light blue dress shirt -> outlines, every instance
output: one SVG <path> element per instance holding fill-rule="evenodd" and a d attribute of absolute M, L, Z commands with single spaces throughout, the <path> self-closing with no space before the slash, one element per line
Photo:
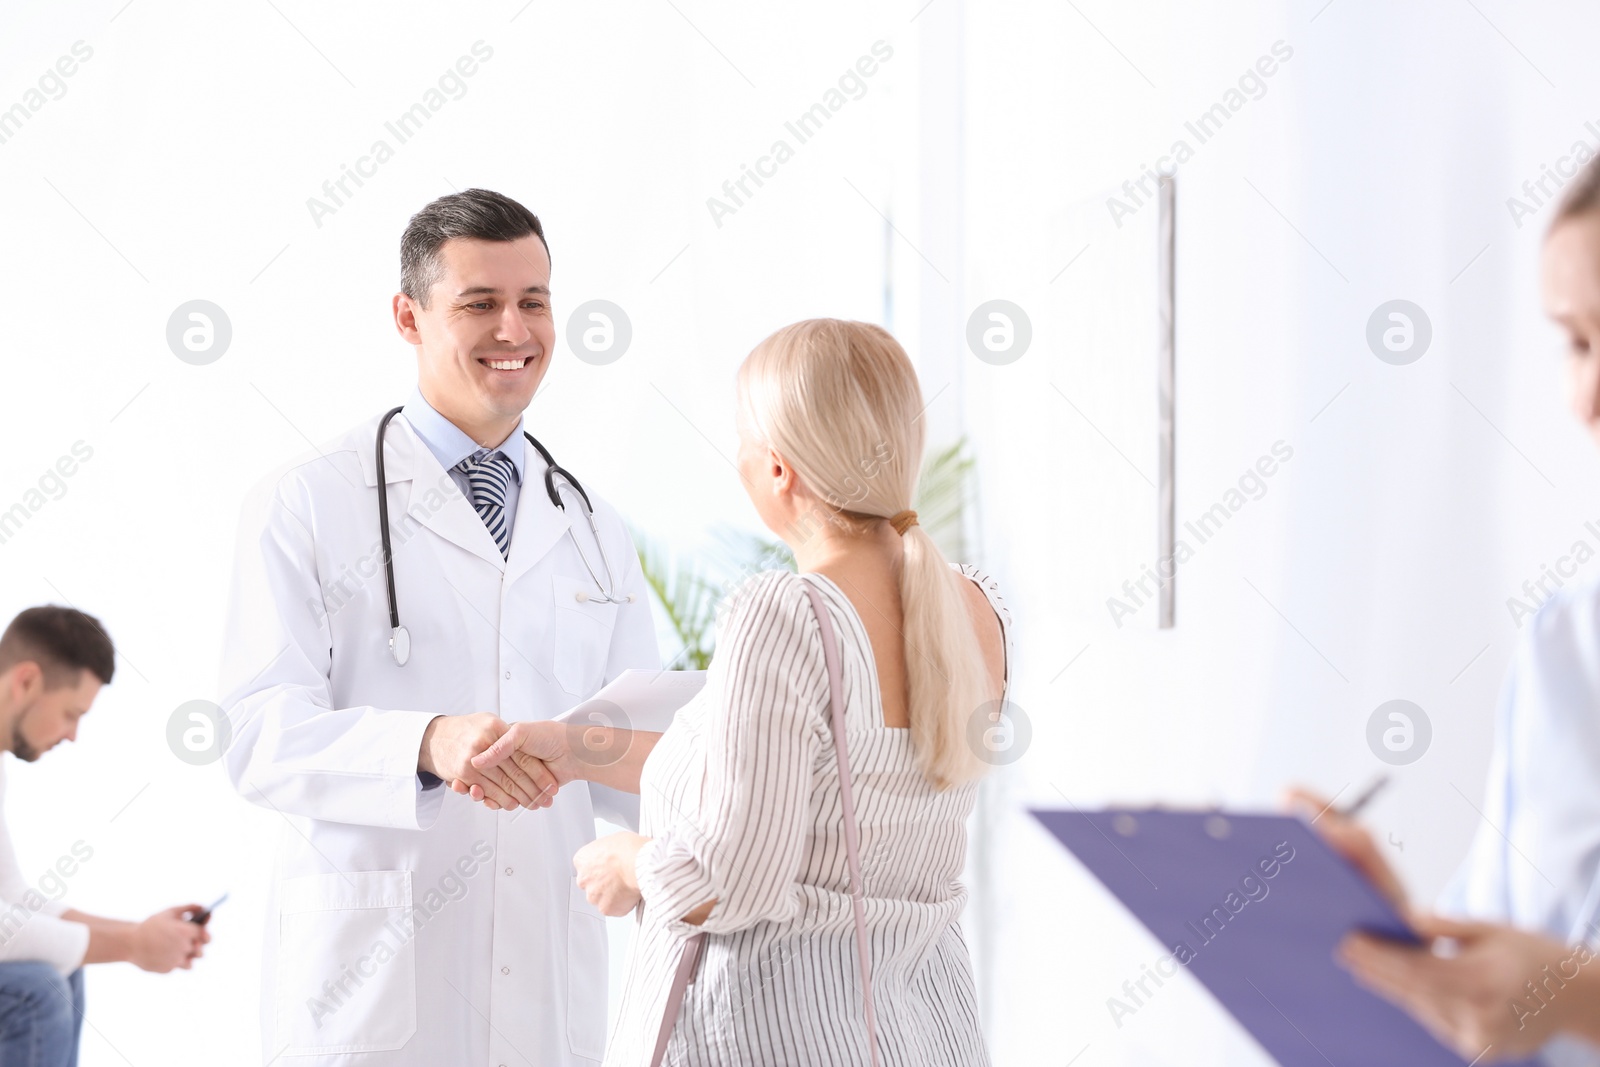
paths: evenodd
<path fill-rule="evenodd" d="M 523 440 L 523 421 L 519 418 L 516 426 L 504 441 L 490 448 L 484 448 L 430 405 L 418 389 L 414 388 L 401 413 L 470 503 L 473 499 L 469 479 L 465 473 L 457 469 L 457 464 L 480 453 L 500 451 L 512 461 L 516 474 L 507 487 L 505 506 L 507 535 L 512 534 L 523 477 L 526 446 Z"/>
<path fill-rule="evenodd" d="M 1600 583 L 1591 581 L 1560 589 L 1524 627 L 1502 690 L 1481 823 L 1467 858 L 1437 904 L 1442 914 L 1508 924 L 1537 931 L 1573 946 L 1581 942 L 1600 949 Z M 1546 1045 L 1540 1060 L 1551 1067 L 1600 1067 L 1600 1049 L 1563 1037 Z"/>

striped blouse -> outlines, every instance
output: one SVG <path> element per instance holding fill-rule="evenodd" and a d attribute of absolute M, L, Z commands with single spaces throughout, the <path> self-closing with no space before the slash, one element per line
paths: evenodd
<path fill-rule="evenodd" d="M 636 867 L 642 898 L 621 1004 L 604 1062 L 610 1067 L 647 1066 L 685 939 L 701 930 L 708 936 L 663 1062 L 679 1067 L 769 1064 L 840 1067 L 869 1064 L 821 635 L 802 582 L 812 582 L 823 595 L 839 638 L 880 1057 L 885 1067 L 964 1067 L 989 1063 L 979 1024 L 970 957 L 958 923 L 968 895 L 960 880 L 976 783 L 936 791 L 916 767 L 908 729 L 885 727 L 876 667 L 866 629 L 845 594 L 826 576 L 775 571 L 758 575 L 737 595 L 723 620 L 706 687 L 676 717 L 643 767 L 640 829 L 653 839 L 638 854 Z M 980 585 L 1001 622 L 1010 674 L 1010 618 L 992 579 L 968 565 L 959 570 Z M 714 897 L 718 902 L 698 928 L 677 918 Z"/>

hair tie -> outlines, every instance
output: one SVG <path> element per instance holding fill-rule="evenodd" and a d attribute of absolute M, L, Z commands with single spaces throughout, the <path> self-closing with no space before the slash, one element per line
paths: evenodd
<path fill-rule="evenodd" d="M 890 518 L 889 522 L 897 534 L 903 536 L 908 528 L 919 523 L 916 511 L 908 509 L 900 512 Z"/>

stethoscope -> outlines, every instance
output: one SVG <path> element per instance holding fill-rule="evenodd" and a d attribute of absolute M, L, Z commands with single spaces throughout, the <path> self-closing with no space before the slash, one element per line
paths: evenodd
<path fill-rule="evenodd" d="M 598 596 L 579 592 L 578 599 L 617 604 L 633 602 L 634 594 L 617 595 L 613 572 L 599 532 L 591 503 L 580 483 L 565 469 L 556 464 L 548 450 L 530 433 L 524 431 L 525 437 L 547 464 L 544 483 L 551 504 L 565 512 L 565 505 L 557 486 L 557 478 L 577 493 L 597 545 L 607 577 L 606 583 L 602 584 L 568 524 L 567 532 L 599 592 Z M 392 557 L 385 477 L 384 440 L 388 423 L 404 409 L 400 406 L 388 411 L 378 425 L 375 443 L 379 522 L 391 629 L 390 650 L 398 666 L 404 666 L 410 658 L 410 633 L 399 621 Z"/>

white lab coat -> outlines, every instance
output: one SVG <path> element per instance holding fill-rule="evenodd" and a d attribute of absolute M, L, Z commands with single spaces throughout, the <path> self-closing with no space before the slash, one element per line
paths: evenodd
<path fill-rule="evenodd" d="M 600 1061 L 605 1033 L 607 944 L 603 918 L 575 885 L 571 857 L 594 836 L 594 815 L 636 825 L 638 799 L 580 784 L 564 787 L 549 810 L 496 813 L 441 786 L 423 792 L 415 770 L 423 730 L 434 715 L 492 711 L 508 721 L 553 718 L 626 669 L 660 665 L 638 554 L 616 511 L 588 489 L 620 590 L 637 598 L 620 606 L 582 596 L 596 588 L 566 531 L 570 523 L 599 575 L 605 573 L 580 507 L 553 508 L 542 484 L 546 464 L 530 445 L 507 560 L 475 511 L 401 415 L 386 434 L 386 481 L 399 611 L 413 643 L 406 667 L 393 661 L 378 527 L 373 420 L 264 481 L 244 512 L 224 644 L 220 702 L 233 726 L 225 766 L 243 797 L 285 816 L 268 919 L 262 987 L 263 1061 L 310 1067 L 566 1067 Z"/>

